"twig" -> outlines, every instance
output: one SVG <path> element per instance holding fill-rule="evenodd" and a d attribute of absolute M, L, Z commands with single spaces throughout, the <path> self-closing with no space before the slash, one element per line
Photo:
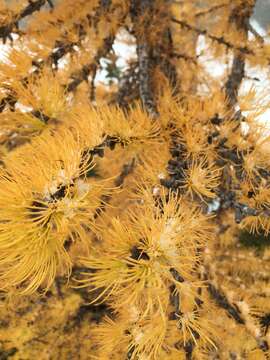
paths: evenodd
<path fill-rule="evenodd" d="M 211 13 L 220 9 L 229 5 L 229 3 L 225 3 L 223 4 L 215 5 L 215 6 L 208 8 L 210 9 L 203 10 L 195 14 L 195 17 L 199 17 L 210 14 Z"/>
<path fill-rule="evenodd" d="M 245 322 L 240 313 L 238 309 L 232 305 L 230 303 L 226 296 L 217 289 L 213 284 L 209 282 L 208 285 L 208 291 L 211 296 L 215 301 L 217 305 L 224 309 L 236 322 L 240 324 L 244 324 Z"/>
<path fill-rule="evenodd" d="M 212 40 L 220 44 L 225 46 L 230 49 L 234 49 L 244 54 L 251 55 L 255 55 L 254 51 L 250 49 L 246 46 L 238 46 L 225 39 L 223 36 L 216 36 L 212 34 L 209 34 L 207 30 L 205 29 L 201 29 L 189 24 L 185 21 L 172 18 L 171 20 L 186 29 L 190 31 L 193 31 L 199 35 L 204 35 L 211 39 Z"/>
<path fill-rule="evenodd" d="M 75 45 L 77 47 L 87 34 L 87 32 L 81 29 L 82 25 L 80 26 L 79 42 L 65 42 L 61 39 L 56 40 L 54 48 L 47 58 L 39 61 L 33 60 L 32 65 L 36 67 L 35 71 L 33 72 L 36 76 L 46 64 L 53 64 L 57 68 L 58 61 L 68 53 L 73 51 Z M 92 18 L 96 21 L 100 17 L 110 4 L 110 0 L 101 0 L 99 5 L 96 9 L 95 15 L 87 15 L 88 21 L 89 23 Z M 16 96 L 11 93 L 1 100 L 0 105 L 0 114 L 5 108 L 8 104 L 12 110 L 17 101 Z M 88 69 L 82 68 L 78 76 L 78 73 L 71 75 L 74 77 L 79 76 L 83 77 L 83 73 L 84 71 L 88 72 Z M 21 80 L 23 83 L 27 84 L 30 76 L 27 76 Z M 79 80 L 77 86 L 75 81 L 73 85 L 69 86 L 76 88 L 84 79 Z M 76 29 L 78 25 L 76 21 L 73 25 L 73 28 Z M 86 79 L 90 72 L 86 75 Z M 47 116 L 43 116 L 43 120 Z M 39 111 L 38 109 L 35 111 Z"/>
<path fill-rule="evenodd" d="M 15 26 L 18 30 L 18 22 L 24 18 L 34 13 L 35 12 L 40 10 L 42 6 L 46 4 L 47 0 L 38 0 L 36 1 L 29 1 L 29 4 L 18 14 L 14 15 L 11 21 L 7 24 L 0 27 L 0 38 L 2 38 L 4 43 L 5 43 L 8 37 L 11 41 L 12 39 L 11 34 L 13 31 Z M 51 5 L 50 1 L 49 3 L 48 1 L 49 5 Z"/>
<path fill-rule="evenodd" d="M 194 65 L 198 65 L 197 62 L 197 56 L 196 58 L 189 56 L 186 54 L 185 53 L 173 52 L 172 56 L 178 59 L 182 59 L 188 62 L 190 62 L 194 64 Z"/>
<path fill-rule="evenodd" d="M 115 179 L 114 184 L 115 182 L 115 186 L 120 187 L 122 185 L 123 185 L 125 179 L 128 175 L 132 173 L 135 166 L 135 158 L 132 158 L 128 163 L 124 164 L 121 172 L 119 176 Z"/>
<path fill-rule="evenodd" d="M 97 67 L 100 59 L 101 58 L 107 55 L 107 53 L 111 50 L 114 40 L 114 36 L 110 35 L 109 36 L 105 38 L 102 45 L 99 49 L 95 57 L 94 56 L 94 61 L 89 63 L 85 65 L 78 71 L 74 72 L 71 76 L 73 79 L 69 85 L 67 87 L 67 91 L 70 92 L 74 91 L 83 81 L 87 81 L 89 76 L 91 72 L 95 73 L 97 71 Z"/>
<path fill-rule="evenodd" d="M 231 304 L 225 294 L 223 293 L 214 286 L 208 279 L 208 291 L 211 297 L 215 300 L 216 304 L 225 310 L 238 324 L 243 325 L 245 326 L 248 332 L 250 332 L 247 325 L 249 319 L 245 317 L 245 316 L 237 306 Z M 264 353 L 268 353 L 269 347 L 268 342 L 259 335 L 258 334 L 255 338 L 258 348 L 262 350 Z M 207 279 L 207 274 L 206 277 Z"/>
<path fill-rule="evenodd" d="M 137 62 L 135 62 L 131 64 L 130 63 L 129 67 L 122 76 L 119 81 L 119 88 L 117 93 L 115 97 L 111 102 L 111 104 L 116 103 L 118 103 L 120 107 L 127 108 L 131 103 L 134 99 L 138 99 L 140 94 L 139 93 L 139 79 L 138 75 L 139 71 Z"/>
<path fill-rule="evenodd" d="M 234 49 L 234 56 L 231 71 L 225 85 L 225 90 L 226 96 L 229 102 L 229 108 L 233 109 L 234 105 L 237 103 L 237 99 L 238 93 L 240 86 L 245 74 L 245 54 L 237 49 Z M 243 2 L 239 6 L 234 7 L 229 18 L 229 22 L 233 24 L 242 36 L 243 38 L 244 43 L 248 40 L 249 19 L 252 13 L 254 4 L 253 5 L 248 5 Z"/>
<path fill-rule="evenodd" d="M 248 22 L 248 29 L 262 45 L 264 43 L 264 39 L 263 36 L 261 36 L 251 24 L 252 23 Z"/>

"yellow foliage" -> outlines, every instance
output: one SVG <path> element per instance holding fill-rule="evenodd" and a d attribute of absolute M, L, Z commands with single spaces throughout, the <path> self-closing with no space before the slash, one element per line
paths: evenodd
<path fill-rule="evenodd" d="M 265 120 L 270 106 L 267 90 L 259 91 L 263 84 L 250 76 L 259 69 L 267 79 L 270 54 L 268 42 L 253 29 L 250 19 L 255 8 L 255 0 L 154 1 L 140 0 L 58 0 L 0 1 L 0 39 L 4 41 L 0 68 L 0 358 L 55 360 L 63 359 L 146 360 L 268 359 L 270 344 L 269 238 L 270 226 L 270 174 L 269 129 Z"/>

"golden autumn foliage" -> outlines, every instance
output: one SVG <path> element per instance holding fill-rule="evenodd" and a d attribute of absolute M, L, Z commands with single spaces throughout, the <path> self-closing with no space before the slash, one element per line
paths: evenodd
<path fill-rule="evenodd" d="M 242 360 L 270 359 L 270 140 L 267 122 L 269 99 L 267 89 L 261 92 L 252 73 L 258 71 L 267 78 L 270 58 L 269 42 L 253 28 L 251 18 L 256 5 L 256 0 L 192 0 L 188 1 L 142 0 L 43 0 L 19 1 L 0 1 L 0 37 L 3 43 L 0 64 L 0 359 L 49 360 L 89 359 L 110 360 Z M 218 64 L 225 69 L 220 76 L 211 71 Z"/>

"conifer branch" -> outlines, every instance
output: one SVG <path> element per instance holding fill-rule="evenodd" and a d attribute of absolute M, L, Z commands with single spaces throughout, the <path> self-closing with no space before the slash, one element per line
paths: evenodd
<path fill-rule="evenodd" d="M 18 29 L 18 25 L 19 21 L 28 16 L 33 14 L 34 12 L 38 11 L 48 2 L 51 7 L 53 6 L 52 3 L 47 0 L 37 0 L 35 1 L 31 0 L 27 6 L 23 9 L 22 9 L 20 13 L 16 15 L 13 15 L 13 18 L 8 24 L 0 26 L 0 38 L 2 38 L 5 44 L 7 38 L 11 39 L 12 40 L 11 34 L 14 30 L 14 28 Z"/>
<path fill-rule="evenodd" d="M 238 50 L 234 49 L 234 56 L 231 71 L 227 80 L 225 84 L 225 92 L 231 108 L 236 104 L 237 100 L 238 91 L 245 74 L 245 54 Z M 244 43 L 248 40 L 249 19 L 252 14 L 254 4 L 253 2 L 253 6 L 247 4 L 244 2 L 235 7 L 231 13 L 229 20 L 230 23 L 235 26 L 239 33 L 243 38 Z"/>
<path fill-rule="evenodd" d="M 155 102 L 151 84 L 151 74 L 153 70 L 152 68 L 151 47 L 148 41 L 147 36 L 147 27 L 152 20 L 151 18 L 153 10 L 154 2 L 151 0 L 132 0 L 131 3 L 132 8 L 131 11 L 133 22 L 135 29 L 135 34 L 137 42 L 137 51 L 139 70 L 139 86 L 140 96 L 143 104 L 150 115 L 154 118 L 159 116 Z M 143 33 L 141 29 L 137 28 L 139 23 L 144 29 Z M 142 25 L 140 17 L 145 17 Z"/>
<path fill-rule="evenodd" d="M 76 21 L 72 26 L 73 30 L 75 31 L 79 30 L 79 42 L 67 42 L 66 40 L 60 39 L 56 40 L 54 48 L 49 56 L 44 60 L 34 64 L 39 68 L 44 64 L 48 64 L 51 63 L 57 66 L 58 61 L 65 55 L 73 50 L 74 46 L 79 46 L 82 40 L 84 40 L 87 35 L 87 31 L 86 31 L 81 23 L 79 25 Z M 101 0 L 99 6 L 95 10 L 94 15 L 88 14 L 86 16 L 89 26 L 90 26 L 93 21 L 96 27 L 100 18 L 109 8 L 111 4 L 111 0 Z"/>
<path fill-rule="evenodd" d="M 15 109 L 15 105 L 17 101 L 17 99 L 11 94 L 8 95 L 2 99 L 1 98 L 0 105 L 0 113 L 4 111 L 4 110 L 7 105 L 9 106 L 11 111 L 14 111 Z"/>
<path fill-rule="evenodd" d="M 74 46 L 79 46 L 81 41 L 84 39 L 87 34 L 86 31 L 81 29 L 82 25 L 80 23 L 80 29 L 79 42 L 68 42 L 62 39 L 55 40 L 55 45 L 51 52 L 46 59 L 35 61 L 37 60 L 32 60 L 32 65 L 36 67 L 33 73 L 36 75 L 38 75 L 44 66 L 52 64 L 57 68 L 58 61 L 66 55 L 74 50 Z M 93 63 L 86 65 L 78 72 L 72 74 L 70 78 L 75 77 L 72 83 L 67 86 L 74 90 L 82 81 L 87 79 L 90 72 L 89 67 L 94 67 Z M 97 26 L 97 23 L 104 11 L 107 11 L 110 5 L 110 1 L 101 1 L 100 6 L 98 6 L 94 15 L 93 16 L 89 14 L 86 17 L 88 18 L 88 22 L 94 21 Z M 4 109 L 8 105 L 12 111 L 17 101 L 16 97 L 10 93 L 0 101 L 0 114 Z M 43 121 L 47 122 L 49 120 L 44 113 L 39 118 Z M 23 83 L 27 84 L 30 76 L 27 76 L 22 79 Z M 73 28 L 75 31 L 78 27 L 77 21 L 73 24 Z M 37 109 L 33 111 L 37 115 L 42 112 Z M 98 60 L 102 57 L 102 53 L 101 56 L 95 58 L 95 61 L 100 61 Z M 106 44 L 106 38 L 105 41 Z"/>
<path fill-rule="evenodd" d="M 126 107 L 136 99 L 138 99 L 140 95 L 139 94 L 139 79 L 138 72 L 139 74 L 138 64 L 139 63 L 135 62 L 131 64 L 130 63 L 129 67 L 122 76 L 119 81 L 119 86 L 118 91 L 116 95 L 111 102 L 111 104 L 117 103 L 121 107 L 125 108 Z"/>
<path fill-rule="evenodd" d="M 245 318 L 244 314 L 242 313 L 238 307 L 238 306 L 231 304 L 225 294 L 223 293 L 216 287 L 210 282 L 208 280 L 208 288 L 207 288 L 210 295 L 215 301 L 217 305 L 225 310 L 231 318 L 232 317 L 235 321 L 235 322 L 246 327 L 248 326 L 247 323 L 251 321 L 250 320 Z M 269 346 L 267 340 L 263 339 L 261 335 L 258 334 L 255 339 L 257 343 L 258 348 L 262 350 L 263 352 L 267 353 L 269 349 Z"/>
<path fill-rule="evenodd" d="M 160 67 L 161 70 L 168 80 L 171 87 L 174 93 L 178 93 L 181 92 L 181 83 L 178 76 L 176 68 L 172 60 L 175 56 L 173 40 L 171 30 L 169 26 L 164 29 L 159 42 L 156 46 L 153 56 L 153 61 L 155 65 Z"/>
<path fill-rule="evenodd" d="M 115 34 L 110 34 L 104 38 L 101 47 L 98 49 L 93 61 L 89 62 L 90 63 L 84 65 L 79 71 L 75 71 L 71 76 L 73 80 L 69 83 L 67 87 L 67 91 L 70 92 L 74 91 L 83 81 L 88 81 L 88 76 L 92 73 L 91 85 L 90 92 L 90 100 L 93 100 L 95 96 L 94 94 L 95 90 L 95 79 L 100 60 L 101 58 L 106 56 L 111 50 L 115 39 Z M 110 5 L 111 1 L 105 0 L 107 1 L 101 1 L 100 5 L 97 12 L 98 14 L 107 9 Z M 118 27 L 123 23 L 125 19 L 127 14 L 125 12 L 121 17 L 118 22 Z"/>
<path fill-rule="evenodd" d="M 245 58 L 243 54 L 242 53 L 238 53 L 234 55 L 231 71 L 225 85 L 225 89 L 226 95 L 228 99 L 230 107 L 232 107 L 236 104 L 238 91 L 245 74 Z"/>
<path fill-rule="evenodd" d="M 264 40 L 263 36 L 260 35 L 252 25 L 249 21 L 247 25 L 248 27 L 248 29 L 261 44 L 264 44 Z"/>
<path fill-rule="evenodd" d="M 194 348 L 195 344 L 193 340 L 191 339 L 189 340 L 188 340 L 186 344 L 185 343 L 184 348 L 186 356 L 186 360 L 192 360 L 192 355 Z"/>
<path fill-rule="evenodd" d="M 57 41 L 56 40 L 54 49 L 52 51 L 46 59 L 39 61 L 37 61 L 33 60 L 32 64 L 37 67 L 36 68 L 35 73 L 36 74 L 42 69 L 44 65 L 48 64 L 52 64 L 57 68 L 58 61 L 70 52 L 72 52 L 74 48 L 74 46 L 79 45 L 78 42 L 71 42 Z"/>
<path fill-rule="evenodd" d="M 140 83 L 139 87 L 140 91 L 140 96 L 145 107 L 151 116 L 154 118 L 158 116 L 158 113 L 154 101 L 150 83 L 151 60 L 150 59 L 150 50 L 148 44 L 145 42 L 138 41 L 140 42 L 137 45 L 137 49 L 139 68 L 139 75 Z"/>
<path fill-rule="evenodd" d="M 103 142 L 93 148 L 85 150 L 85 155 L 90 154 L 91 156 L 92 157 L 96 155 L 102 158 L 104 155 L 104 150 L 107 146 L 110 150 L 114 150 L 116 145 L 118 145 L 125 146 L 126 142 L 120 138 L 119 137 L 115 137 L 108 135 L 107 135 Z M 136 136 L 134 136 L 129 139 L 131 142 L 137 140 Z"/>
<path fill-rule="evenodd" d="M 212 283 L 208 283 L 208 291 L 211 296 L 215 301 L 217 305 L 224 309 L 237 323 L 241 324 L 245 324 L 245 322 L 241 315 L 239 311 L 235 306 L 231 305 L 225 294 L 221 293 Z"/>
<path fill-rule="evenodd" d="M 94 61 L 87 64 L 82 67 L 79 71 L 75 71 L 71 76 L 73 80 L 69 83 L 67 87 L 67 91 L 70 92 L 74 91 L 83 81 L 87 81 L 90 74 L 92 71 L 94 77 L 97 70 L 98 64 L 101 58 L 106 56 L 110 51 L 112 47 L 115 37 L 112 35 L 110 35 L 104 39 L 102 45 L 98 50 L 97 53 L 94 58 Z"/>
<path fill-rule="evenodd" d="M 122 185 L 123 185 L 125 178 L 130 174 L 131 174 L 134 168 L 135 164 L 135 158 L 132 158 L 129 162 L 124 164 L 121 172 L 119 176 L 115 179 L 114 184 L 115 182 L 115 186 L 120 187 Z"/>
<path fill-rule="evenodd" d="M 195 65 L 197 65 L 197 58 L 195 58 L 184 53 L 175 52 L 171 55 L 177 59 L 182 59 L 188 62 L 190 62 Z"/>
<path fill-rule="evenodd" d="M 55 123 L 53 124 L 59 123 L 59 120 L 55 118 L 50 117 L 44 113 L 40 110 L 36 109 L 36 110 L 31 111 L 31 114 L 42 122 L 46 124 L 51 123 Z"/>
<path fill-rule="evenodd" d="M 24 77 L 21 81 L 25 84 L 29 83 L 29 79 L 33 74 L 38 75 L 47 64 L 53 64 L 57 69 L 57 64 L 60 59 L 73 50 L 74 46 L 79 44 L 74 42 L 65 43 L 57 40 L 55 43 L 55 47 L 46 59 L 40 60 L 39 61 L 33 60 L 32 65 L 36 67 L 32 74 Z M 0 101 L 0 113 L 3 112 L 7 105 L 12 110 L 17 101 L 16 95 L 11 92 Z M 46 117 L 43 116 L 44 120 Z M 38 111 L 40 110 L 35 110 Z"/>
<path fill-rule="evenodd" d="M 229 6 L 229 3 L 222 3 L 224 4 L 220 4 L 210 7 L 209 9 L 203 10 L 195 14 L 195 18 L 196 16 L 197 18 L 203 16 L 208 15 L 218 10 L 227 6 Z"/>
<path fill-rule="evenodd" d="M 211 34 L 205 29 L 201 29 L 195 26 L 188 24 L 186 21 L 173 18 L 171 20 L 187 30 L 192 31 L 193 31 L 199 35 L 203 35 L 216 42 L 227 47 L 227 48 L 236 50 L 243 54 L 250 55 L 255 55 L 254 51 L 250 49 L 246 46 L 238 46 L 227 40 L 222 36 L 216 36 L 212 34 Z"/>
<path fill-rule="evenodd" d="M 67 87 L 67 91 L 70 92 L 75 91 L 78 86 L 84 81 L 88 81 L 88 76 L 92 73 L 91 85 L 90 90 L 90 100 L 93 101 L 95 97 L 95 79 L 99 64 L 101 58 L 106 56 L 111 50 L 115 39 L 115 34 L 110 34 L 104 38 L 101 47 L 98 49 L 93 61 L 89 62 L 90 63 L 84 65 L 79 71 L 75 71 L 71 76 L 73 80 L 69 83 Z M 97 10 L 96 17 L 100 16 L 104 11 L 108 10 L 111 4 L 111 0 L 101 0 L 100 5 Z M 125 12 L 121 17 L 118 22 L 118 27 L 123 23 L 125 19 L 127 14 Z"/>
<path fill-rule="evenodd" d="M 23 9 L 18 17 L 17 21 L 21 20 L 23 18 L 33 14 L 35 12 L 40 10 L 42 6 L 43 6 L 47 3 L 45 2 L 49 3 L 50 7 L 53 7 L 53 5 L 51 1 L 45 0 L 40 0 L 32 1 L 34 0 L 29 0 L 29 4 Z"/>

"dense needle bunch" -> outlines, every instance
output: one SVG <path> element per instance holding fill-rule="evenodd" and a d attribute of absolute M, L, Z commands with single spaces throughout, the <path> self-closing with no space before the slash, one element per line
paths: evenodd
<path fill-rule="evenodd" d="M 58 265 L 64 264 L 70 273 L 71 262 L 65 248 L 66 240 L 73 241 L 89 225 L 93 227 L 94 215 L 101 203 L 100 197 L 106 192 L 104 184 L 87 181 L 85 176 L 92 166 L 89 156 L 85 155 L 79 143 L 70 134 L 66 132 L 65 137 L 48 135 L 38 139 L 24 149 L 23 154 L 20 148 L 12 154 L 8 160 L 7 168 L 1 172 L 1 236 L 1 281 L 3 289 L 15 286 L 22 287 L 22 292 L 31 292 L 37 289 L 42 284 L 48 288 L 55 277 Z"/>

